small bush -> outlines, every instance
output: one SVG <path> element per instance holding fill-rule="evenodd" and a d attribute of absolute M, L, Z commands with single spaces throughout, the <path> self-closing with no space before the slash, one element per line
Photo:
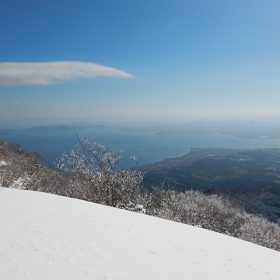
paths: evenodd
<path fill-rule="evenodd" d="M 280 251 L 280 228 L 278 224 L 273 223 L 262 217 L 246 213 L 242 208 L 233 207 L 231 201 L 227 198 L 215 195 L 207 195 L 198 191 L 187 191 L 183 193 L 169 190 L 160 189 L 156 188 L 152 193 L 145 193 L 142 198 L 148 214 L 160 217 L 166 219 L 184 223 L 200 227 L 222 233 L 242 239 L 273 249 Z"/>

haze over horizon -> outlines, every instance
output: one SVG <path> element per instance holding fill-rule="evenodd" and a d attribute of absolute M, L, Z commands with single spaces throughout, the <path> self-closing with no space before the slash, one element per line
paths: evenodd
<path fill-rule="evenodd" d="M 239 0 L 232 2 L 218 0 L 210 1 L 195 0 L 185 1 L 117 1 L 49 1 L 45 2 L 31 1 L 24 2 L 16 0 L 2 3 L 0 14 L 0 34 L 1 38 L 0 51 L 0 124 L 32 123 L 37 124 L 82 121 L 137 122 L 160 121 L 181 122 L 202 120 L 245 120 L 278 119 L 280 115 L 278 105 L 280 101 L 280 62 L 280 33 L 279 2 L 272 0 L 243 1 Z"/>

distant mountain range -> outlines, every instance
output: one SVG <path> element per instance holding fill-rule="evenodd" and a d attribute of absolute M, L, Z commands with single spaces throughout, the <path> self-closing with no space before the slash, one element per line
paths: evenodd
<path fill-rule="evenodd" d="M 280 149 L 256 149 L 252 150 L 212 149 L 192 149 L 191 152 L 183 156 L 175 158 L 169 158 L 159 162 L 141 167 L 145 174 L 144 184 L 148 188 L 156 185 L 163 184 L 178 190 L 182 191 L 190 189 L 198 189 L 206 192 L 219 193 L 223 193 L 234 197 L 242 203 L 250 211 L 256 213 L 260 213 L 274 221 L 280 221 Z"/>

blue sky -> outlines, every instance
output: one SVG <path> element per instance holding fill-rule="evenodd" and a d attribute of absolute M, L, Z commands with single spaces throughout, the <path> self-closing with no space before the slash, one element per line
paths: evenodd
<path fill-rule="evenodd" d="M 279 116 L 280 94 L 280 19 L 279 14 L 280 2 L 271 0 L 243 0 L 229 1 L 219 0 L 167 1 L 163 0 L 121 1 L 70 1 L 16 1 L 10 0 L 1 2 L 0 17 L 0 121 L 24 122 L 35 120 L 45 122 L 73 121 L 86 120 L 124 121 L 173 120 L 180 121 L 222 119 L 254 119 Z M 54 73 L 48 62 L 66 62 Z M 78 70 L 71 64 L 74 60 L 82 62 Z M 32 71 L 32 76 L 25 77 L 27 72 Z M 52 77 L 45 80 L 45 72 Z M 38 69 L 36 63 L 43 63 Z M 32 63 L 27 66 L 24 62 Z M 15 64 L 2 64 L 8 62 Z"/>

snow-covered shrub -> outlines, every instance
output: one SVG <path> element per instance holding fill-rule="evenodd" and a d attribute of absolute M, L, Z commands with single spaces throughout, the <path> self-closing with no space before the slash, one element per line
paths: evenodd
<path fill-rule="evenodd" d="M 2 141 L 0 143 L 0 159 L 1 163 L 0 168 L 0 187 L 26 188 L 26 185 L 29 180 L 30 175 L 34 173 L 34 172 L 38 167 L 39 163 L 39 159 L 33 154 L 25 150 L 18 145 L 12 144 L 7 144 Z"/>
<path fill-rule="evenodd" d="M 135 204 L 131 202 L 130 201 L 127 205 L 119 204 L 118 203 L 117 208 L 123 209 L 131 211 L 140 213 L 145 214 L 146 212 L 146 210 L 143 205 L 139 204 Z"/>
<path fill-rule="evenodd" d="M 238 238 L 249 241 L 260 245 L 280 251 L 280 226 L 265 219 L 265 218 L 254 215 L 246 214 L 244 221 L 240 228 Z"/>
<path fill-rule="evenodd" d="M 243 221 L 242 213 L 230 205 L 230 202 L 225 199 L 215 195 L 206 195 L 198 191 L 193 191 L 179 192 L 167 190 L 156 190 L 151 196 L 151 201 L 149 206 L 147 207 L 148 213 L 156 215 L 160 217 L 201 227 L 235 236 L 238 236 L 238 230 Z"/>
<path fill-rule="evenodd" d="M 135 204 L 134 211 L 137 212 L 146 213 L 146 210 L 143 205 L 139 204 L 137 204 L 136 206 Z"/>
<path fill-rule="evenodd" d="M 29 180 L 28 189 L 32 190 L 46 192 L 66 196 L 76 198 L 85 199 L 83 192 L 82 194 L 82 189 L 78 182 L 73 181 L 70 177 L 57 171 L 52 169 L 45 166 L 41 166 L 32 175 Z"/>
<path fill-rule="evenodd" d="M 273 249 L 280 251 L 280 228 L 278 224 L 273 223 L 262 217 L 247 213 L 241 208 L 233 205 L 232 201 L 224 197 L 215 195 L 208 195 L 198 191 L 187 191 L 183 193 L 161 188 L 156 188 L 153 192 L 142 194 L 142 201 L 146 206 L 148 214 L 175 221 L 185 223 L 226 234 L 264 246 Z"/>
<path fill-rule="evenodd" d="M 81 198 L 76 191 L 78 188 L 75 189 L 75 193 L 70 191 L 73 182 L 66 176 L 46 166 L 37 155 L 27 151 L 19 145 L 13 144 L 7 144 L 0 140 L 0 186 L 3 187 L 24 189 L 40 191 Z"/>
<path fill-rule="evenodd" d="M 112 151 L 105 146 L 105 144 L 92 142 L 88 139 L 79 137 L 80 146 L 68 153 L 63 154 L 56 164 L 57 168 L 63 171 L 71 177 L 73 181 L 78 182 L 78 184 L 84 191 L 84 195 L 87 200 L 115 207 L 119 204 L 127 205 L 130 201 L 136 204 L 143 178 L 143 176 L 141 172 L 137 170 L 118 170 L 119 163 L 122 158 L 121 152 Z"/>

